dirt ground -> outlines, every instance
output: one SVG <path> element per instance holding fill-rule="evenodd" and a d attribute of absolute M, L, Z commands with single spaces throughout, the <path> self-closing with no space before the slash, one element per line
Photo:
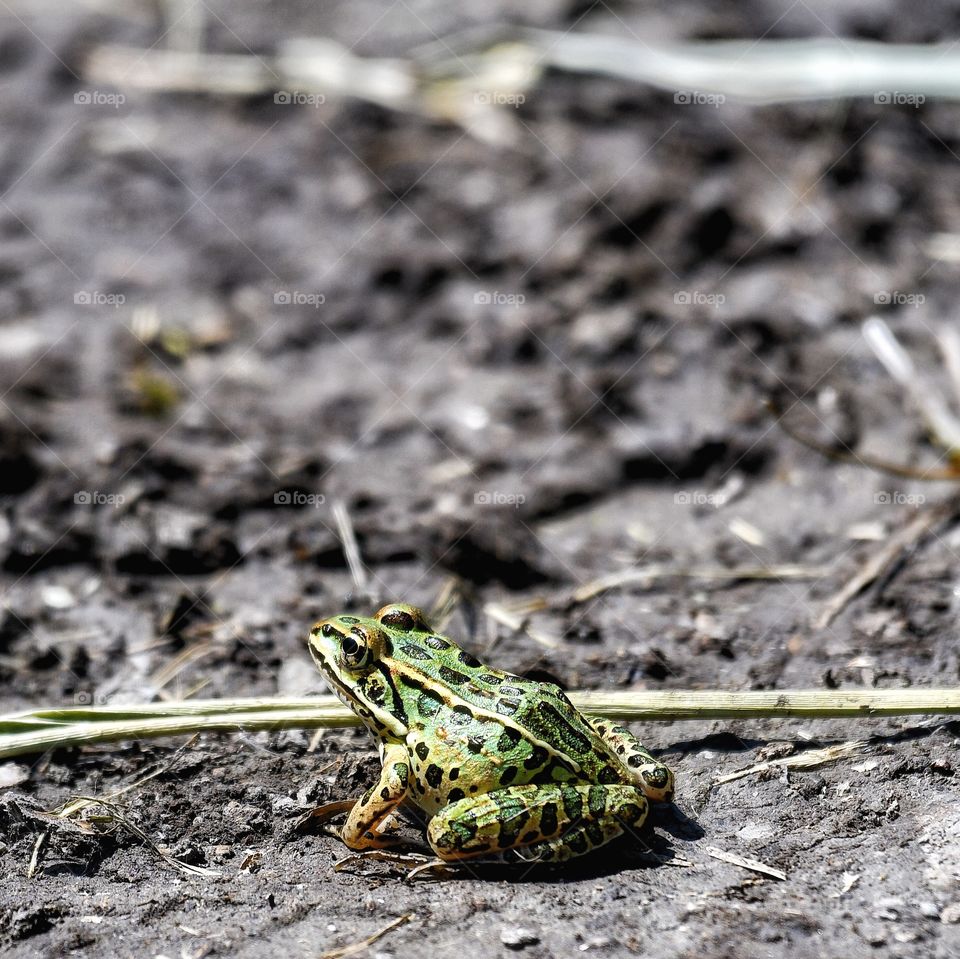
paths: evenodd
<path fill-rule="evenodd" d="M 93 94 L 80 69 L 92 43 L 158 44 L 162 28 L 151 5 L 8 1 L 0 8 L 0 590 L 0 707 L 325 692 L 305 652 L 305 632 L 317 617 L 403 599 L 429 608 L 452 576 L 463 593 L 446 629 L 491 664 L 582 689 L 898 688 L 957 685 L 960 527 L 948 517 L 826 628 L 814 624 L 832 595 L 897 531 L 950 496 L 949 486 L 901 481 L 823 458 L 785 436 L 762 404 L 775 396 L 796 428 L 903 462 L 936 463 L 938 454 L 861 337 L 861 321 L 879 312 L 933 379 L 943 380 L 933 334 L 956 314 L 960 272 L 928 254 L 931 234 L 960 230 L 960 105 L 858 102 L 763 106 L 689 104 L 617 81 L 547 73 L 512 114 L 522 135 L 516 149 L 484 145 L 454 126 L 351 101 L 312 106 L 127 90 L 122 104 Z M 677 771 L 678 796 L 640 837 L 558 870 L 496 871 L 410 885 L 379 865 L 334 872 L 344 850 L 335 838 L 293 827 L 314 804 L 354 796 L 377 775 L 373 745 L 362 732 L 226 734 L 65 750 L 0 766 L 0 948 L 8 956 L 317 956 L 360 941 L 409 916 L 368 948 L 369 956 L 445 955 L 777 957 L 960 956 L 960 817 L 956 723 L 866 720 L 653 723 L 634 727 Z M 542 0 L 518 12 L 492 5 L 466 11 L 428 2 L 234 3 L 206 3 L 210 50 L 269 54 L 288 36 L 331 36 L 367 55 L 394 56 L 454 29 L 514 19 L 553 29 L 630 33 L 649 39 L 830 36 L 921 42 L 953 38 L 959 21 L 951 4 L 927 3 L 904 17 L 893 4 L 581 5 Z M 799 564 L 808 578 L 724 581 L 668 575 L 567 606 L 570 589 L 606 573 L 653 564 L 678 569 Z M 209 878 L 176 870 L 121 824 L 52 822 L 42 814 L 73 797 L 107 794 L 159 772 L 118 799 L 122 816 L 172 855 L 218 872 Z M 871 743 L 835 764 L 713 781 L 768 758 L 863 738 Z M 531 626 L 559 641 L 556 650 L 490 622 L 482 606 L 544 598 Z M 340 501 L 350 515 L 371 585 L 357 590 L 345 562 L 332 509 Z M 717 850 L 785 872 L 783 880 L 715 858 Z"/>

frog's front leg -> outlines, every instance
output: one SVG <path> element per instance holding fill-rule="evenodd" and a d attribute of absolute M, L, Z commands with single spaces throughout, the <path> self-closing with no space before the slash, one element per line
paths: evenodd
<path fill-rule="evenodd" d="M 428 825 L 428 841 L 441 860 L 448 861 L 467 859 L 499 859 L 509 861 L 559 861 L 582 855 L 643 823 L 648 811 L 647 799 L 638 787 L 629 785 L 595 785 L 576 783 L 510 786 L 459 800 L 441 809 Z"/>
<path fill-rule="evenodd" d="M 628 775 L 651 801 L 671 802 L 674 794 L 674 776 L 669 767 L 655 759 L 639 740 L 627 729 L 609 720 L 596 717 L 586 717 L 588 722 L 613 751 Z"/>
<path fill-rule="evenodd" d="M 410 771 L 407 749 L 401 744 L 386 744 L 382 751 L 383 766 L 378 782 L 367 791 L 353 807 L 339 836 L 350 849 L 359 850 L 392 846 L 398 842 L 395 838 L 383 832 L 384 827 L 389 825 L 392 815 L 407 793 Z"/>

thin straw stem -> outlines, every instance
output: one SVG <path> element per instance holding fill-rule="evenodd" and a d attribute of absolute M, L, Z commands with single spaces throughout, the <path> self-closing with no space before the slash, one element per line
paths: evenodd
<path fill-rule="evenodd" d="M 199 733 L 347 727 L 359 724 L 357 718 L 331 695 L 306 699 L 267 698 L 261 699 L 204 700 L 140 705 L 113 705 L 32 710 L 0 717 L 0 758 L 29 754 L 51 749 L 116 741 Z M 569 693 L 574 704 L 585 712 L 626 721 L 662 721 L 749 718 L 846 718 L 864 716 L 933 715 L 960 714 L 960 688 L 892 690 L 823 691 L 819 690 L 725 692 L 717 691 L 600 692 L 584 691 Z"/>

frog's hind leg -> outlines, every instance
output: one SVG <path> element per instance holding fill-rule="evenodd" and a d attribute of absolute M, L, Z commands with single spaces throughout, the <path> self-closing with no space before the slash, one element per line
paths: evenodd
<path fill-rule="evenodd" d="M 459 800 L 441 809 L 428 825 L 428 841 L 441 860 L 449 862 L 468 859 L 511 861 L 559 861 L 582 855 L 641 825 L 648 812 L 647 799 L 638 787 L 630 785 L 598 785 L 564 783 L 514 786 Z"/>
<path fill-rule="evenodd" d="M 388 832 L 397 821 L 396 810 L 407 794 L 410 773 L 408 755 L 405 748 L 399 745 L 387 745 L 383 752 L 383 766 L 378 782 L 365 793 L 353 807 L 340 833 L 340 838 L 350 849 L 357 850 L 373 849 L 395 846 L 398 841 Z"/>
<path fill-rule="evenodd" d="M 665 765 L 653 757 L 636 736 L 627 729 L 609 720 L 593 717 L 587 717 L 588 722 L 614 752 L 629 777 L 644 793 L 651 801 L 671 802 L 674 794 L 674 777 L 672 771 Z"/>

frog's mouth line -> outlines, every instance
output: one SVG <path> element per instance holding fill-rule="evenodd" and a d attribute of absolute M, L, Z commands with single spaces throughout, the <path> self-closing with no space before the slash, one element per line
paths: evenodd
<path fill-rule="evenodd" d="M 386 728 L 401 738 L 406 734 L 406 728 L 400 719 L 387 711 L 378 708 L 367 700 L 359 701 L 354 688 L 341 681 L 334 669 L 328 666 L 325 658 L 312 643 L 308 643 L 312 658 L 329 686 L 340 701 L 366 725 L 369 718 L 378 728 L 377 733 Z M 390 687 L 394 695 L 399 696 L 391 682 Z M 394 728 L 398 722 L 402 727 L 399 732 Z"/>

